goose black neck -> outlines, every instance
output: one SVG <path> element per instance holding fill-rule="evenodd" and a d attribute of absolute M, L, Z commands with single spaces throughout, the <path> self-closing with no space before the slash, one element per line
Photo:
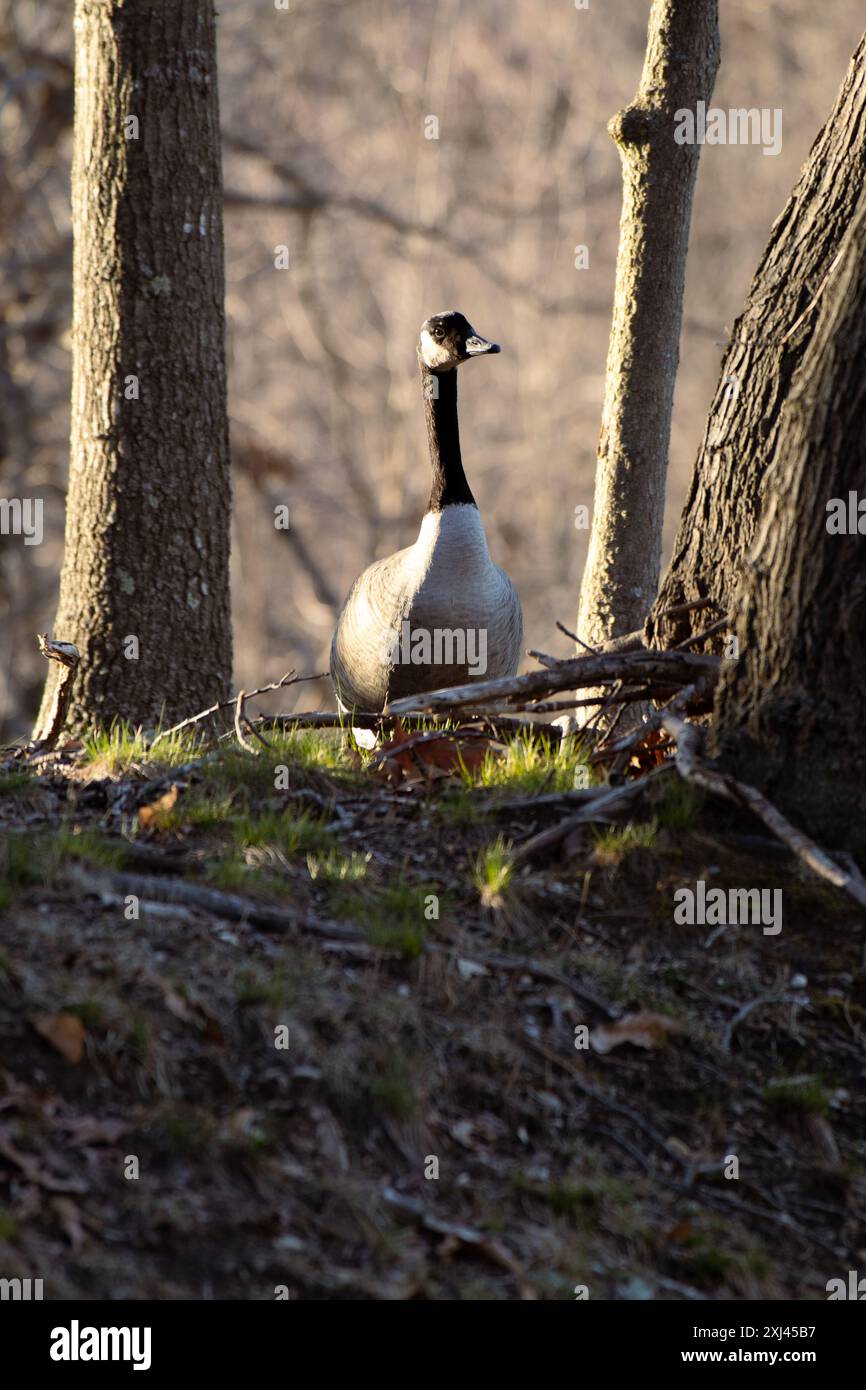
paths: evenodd
<path fill-rule="evenodd" d="M 459 504 L 476 505 L 464 472 L 460 448 L 457 409 L 457 369 L 434 374 L 422 362 L 421 372 L 425 414 L 433 480 L 427 511 L 438 512 L 448 505 Z"/>

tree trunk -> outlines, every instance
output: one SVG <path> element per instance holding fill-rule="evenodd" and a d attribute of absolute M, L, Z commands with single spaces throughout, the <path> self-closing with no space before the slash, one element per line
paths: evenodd
<path fill-rule="evenodd" d="M 759 532 L 747 565 L 736 617 L 741 659 L 725 666 L 716 701 L 716 748 L 735 775 L 756 785 L 826 844 L 866 855 L 866 573 L 863 560 L 866 541 L 866 200 L 863 196 L 825 290 L 815 326 L 782 412 Z"/>
<path fill-rule="evenodd" d="M 577 635 L 593 646 L 642 626 L 658 585 L 671 414 L 677 369 L 690 218 L 700 146 L 675 143 L 675 113 L 710 99 L 719 62 L 718 0 L 653 0 L 641 86 L 631 104 L 612 118 L 608 128 L 622 160 L 623 199 L 614 302 L 589 549 L 580 595 Z"/>
<path fill-rule="evenodd" d="M 74 240 L 74 345 L 70 467 L 64 560 L 54 637 L 78 645 L 82 658 L 69 717 L 73 728 L 105 723 L 115 716 L 145 725 L 177 719 L 226 695 L 231 676 L 229 581 L 230 486 L 224 344 L 224 281 L 215 20 L 212 0 L 76 0 L 75 126 L 72 189 Z M 37 731 L 50 706 L 53 691 L 47 687 Z"/>
<path fill-rule="evenodd" d="M 663 609 L 701 598 L 711 598 L 722 613 L 731 610 L 742 578 L 743 564 L 756 532 L 767 465 L 774 452 L 789 385 L 810 343 L 824 286 L 866 180 L 866 36 L 854 54 L 833 111 L 816 140 L 787 205 L 776 222 L 723 358 L 721 373 L 670 562 L 645 630 L 649 643 L 672 646 L 707 626 L 707 611 L 681 615 L 675 622 L 658 618 Z"/>

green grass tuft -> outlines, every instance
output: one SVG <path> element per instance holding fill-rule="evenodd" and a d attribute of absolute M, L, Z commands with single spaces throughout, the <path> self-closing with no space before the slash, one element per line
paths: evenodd
<path fill-rule="evenodd" d="M 284 855 L 328 850 L 333 845 L 333 836 L 320 819 L 305 811 L 293 812 L 271 810 L 255 815 L 236 816 L 231 823 L 233 839 L 240 849 L 255 848 L 266 848 L 278 851 Z"/>
<path fill-rule="evenodd" d="M 353 921 L 360 926 L 368 943 L 385 949 L 396 950 L 411 960 L 422 953 L 426 936 L 425 899 L 433 890 L 424 886 L 403 883 L 376 890 L 365 888 L 353 890 L 339 884 L 329 904 L 334 915 Z"/>
<path fill-rule="evenodd" d="M 699 818 L 705 799 L 704 791 L 687 783 L 679 776 L 668 778 L 656 809 L 657 822 L 660 828 L 672 830 L 685 830 L 691 828 Z"/>
<path fill-rule="evenodd" d="M 125 846 L 111 843 L 94 831 L 77 831 L 69 825 L 62 825 L 55 835 L 13 833 L 7 836 L 0 847 L 0 910 L 7 907 L 22 892 L 37 885 L 49 886 L 57 879 L 64 865 L 73 860 L 84 860 L 104 869 L 115 870 L 121 867 L 125 858 Z"/>
<path fill-rule="evenodd" d="M 647 822 L 635 823 L 631 822 L 622 827 L 596 828 L 593 833 L 596 855 L 601 861 L 618 862 L 633 850 L 652 847 L 655 843 L 658 831 L 658 822 L 654 818 Z"/>
<path fill-rule="evenodd" d="M 114 720 L 108 727 L 97 728 L 83 736 L 84 761 L 97 766 L 109 773 L 120 774 L 145 766 L 153 768 L 179 766 L 194 759 L 201 754 L 205 742 L 197 729 L 184 730 L 162 738 L 151 753 L 149 746 L 153 738 L 140 727 L 133 727 L 127 721 Z"/>
<path fill-rule="evenodd" d="M 763 1098 L 772 1109 L 779 1111 L 791 1111 L 806 1114 L 824 1114 L 830 1109 L 830 1094 L 818 1077 L 813 1075 L 802 1075 L 785 1078 L 779 1078 L 769 1081 L 763 1088 Z"/>
<path fill-rule="evenodd" d="M 325 853 L 320 852 L 307 854 L 307 865 L 311 879 L 329 883 L 361 882 L 366 878 L 369 864 L 372 857 L 370 853 L 353 852 L 347 855 L 332 847 Z"/>
<path fill-rule="evenodd" d="M 510 885 L 515 868 L 511 843 L 500 834 L 491 842 L 482 848 L 476 855 L 471 868 L 472 881 L 486 907 L 500 904 Z"/>
<path fill-rule="evenodd" d="M 378 1076 L 374 1077 L 370 1084 L 371 1094 L 381 1108 L 389 1114 L 401 1119 L 408 1119 L 418 1110 L 419 1099 L 409 1066 L 405 1058 L 397 1057 L 387 1062 Z"/>
<path fill-rule="evenodd" d="M 570 736 L 556 743 L 544 737 L 534 738 L 526 733 L 516 735 L 507 742 L 504 755 L 490 749 L 479 769 L 473 772 L 464 769 L 463 780 L 465 785 L 504 792 L 511 796 L 529 795 L 573 790 L 577 785 L 589 785 L 589 775 L 586 753 L 580 741 Z"/>

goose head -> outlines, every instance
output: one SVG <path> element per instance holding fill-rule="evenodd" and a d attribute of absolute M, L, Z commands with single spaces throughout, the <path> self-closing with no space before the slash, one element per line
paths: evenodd
<path fill-rule="evenodd" d="M 421 327 L 418 348 L 418 355 L 421 362 L 429 371 L 440 373 L 450 371 L 474 357 L 500 352 L 499 345 L 488 340 L 477 333 L 462 313 L 454 310 L 430 316 Z"/>

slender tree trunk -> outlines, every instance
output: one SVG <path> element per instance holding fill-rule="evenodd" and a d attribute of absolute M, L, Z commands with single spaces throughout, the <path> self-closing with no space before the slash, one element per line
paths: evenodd
<path fill-rule="evenodd" d="M 811 341 L 825 286 L 866 179 L 866 36 L 855 52 L 831 114 L 818 136 L 785 209 L 777 220 L 751 285 L 744 310 L 734 325 L 669 565 L 647 625 L 647 641 L 668 647 L 686 639 L 707 625 L 707 611 L 681 616 L 674 622 L 657 617 L 665 608 L 708 597 L 724 612 L 731 609 L 742 577 L 744 561 L 756 532 L 767 465 L 774 452 L 789 385 Z"/>
<path fill-rule="evenodd" d="M 77 644 L 83 656 L 69 718 L 74 728 L 121 717 L 147 726 L 161 716 L 174 720 L 225 695 L 231 678 L 231 635 L 228 580 L 230 495 L 224 344 L 224 280 L 215 22 L 213 0 L 76 0 L 75 136 L 72 187 L 74 238 L 74 346 L 70 472 L 64 561 L 54 637 Z M 52 691 L 47 687 L 39 723 L 50 706 Z"/>
<path fill-rule="evenodd" d="M 866 855 L 866 412 L 866 198 L 864 194 L 825 291 L 814 329 L 782 411 L 759 531 L 749 559 L 737 612 L 740 659 L 725 666 L 717 697 L 717 749 L 736 776 L 754 783 L 828 845 Z"/>
<path fill-rule="evenodd" d="M 615 293 L 589 550 L 580 593 L 577 635 L 593 646 L 642 626 L 658 585 L 670 425 L 677 368 L 690 219 L 700 146 L 675 143 L 675 113 L 710 99 L 719 62 L 718 0 L 653 0 L 641 86 L 631 104 L 612 118 L 608 127 L 622 160 L 623 198 Z"/>

